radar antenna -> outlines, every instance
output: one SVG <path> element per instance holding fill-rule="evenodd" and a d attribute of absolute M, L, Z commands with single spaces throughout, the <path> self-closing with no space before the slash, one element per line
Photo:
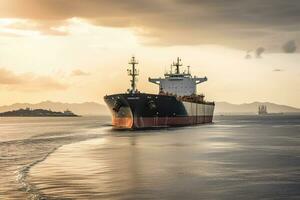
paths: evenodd
<path fill-rule="evenodd" d="M 179 74 L 180 74 L 180 66 L 182 66 L 182 64 L 181 62 L 180 64 L 181 60 L 178 56 L 177 58 L 177 62 L 175 63 L 174 61 L 172 65 L 173 66 L 177 67 L 176 68 L 176 72 L 174 73 Z"/>
<path fill-rule="evenodd" d="M 136 61 L 134 56 L 133 56 L 128 64 L 130 64 L 132 68 L 131 69 L 127 69 L 128 75 L 132 77 L 131 81 L 130 79 L 131 85 L 131 89 L 129 89 L 129 92 L 132 93 L 136 93 L 137 91 L 136 86 L 137 78 L 136 78 L 139 74 L 137 69 L 136 68 L 137 63 L 138 65 L 138 61 Z"/>

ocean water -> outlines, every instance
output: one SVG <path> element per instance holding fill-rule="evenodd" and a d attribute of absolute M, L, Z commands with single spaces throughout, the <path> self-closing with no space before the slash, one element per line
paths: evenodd
<path fill-rule="evenodd" d="M 288 199 L 300 199 L 300 116 L 216 116 L 213 124 L 188 127 L 141 131 L 115 131 L 111 129 L 109 117 L 53 118 L 0 118 L 0 199 L 154 199 Z"/>

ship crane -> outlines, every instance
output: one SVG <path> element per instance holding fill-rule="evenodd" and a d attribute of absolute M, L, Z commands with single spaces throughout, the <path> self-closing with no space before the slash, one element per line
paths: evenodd
<path fill-rule="evenodd" d="M 137 88 L 136 84 L 137 80 L 137 76 L 139 75 L 138 70 L 136 68 L 137 63 L 138 65 L 138 61 L 136 61 L 134 55 L 128 64 L 132 65 L 131 66 L 131 69 L 127 69 L 128 75 L 131 76 L 131 81 L 130 79 L 131 85 L 131 89 L 128 89 L 128 92 L 131 93 L 135 93 L 137 92 Z"/>

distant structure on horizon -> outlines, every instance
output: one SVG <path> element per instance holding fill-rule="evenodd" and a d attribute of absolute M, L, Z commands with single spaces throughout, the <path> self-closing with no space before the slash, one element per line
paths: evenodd
<path fill-rule="evenodd" d="M 260 105 L 258 108 L 258 114 L 260 115 L 264 115 L 268 114 L 267 110 L 267 106 L 265 105 Z"/>

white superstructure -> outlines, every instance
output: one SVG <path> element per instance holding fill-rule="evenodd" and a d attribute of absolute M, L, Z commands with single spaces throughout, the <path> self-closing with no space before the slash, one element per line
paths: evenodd
<path fill-rule="evenodd" d="M 149 78 L 149 82 L 151 82 L 159 85 L 159 92 L 162 93 L 167 93 L 172 94 L 178 96 L 188 96 L 195 95 L 197 91 L 197 84 L 207 81 L 207 77 L 201 78 L 196 77 L 196 76 L 192 77 L 189 71 L 189 65 L 188 67 L 188 71 L 186 72 L 181 73 L 179 67 L 183 65 L 179 62 L 182 61 L 178 58 L 177 57 L 177 62 L 172 64 L 171 67 L 170 73 L 166 73 L 164 78 Z M 173 73 L 172 66 L 176 67 L 174 72 Z"/>

